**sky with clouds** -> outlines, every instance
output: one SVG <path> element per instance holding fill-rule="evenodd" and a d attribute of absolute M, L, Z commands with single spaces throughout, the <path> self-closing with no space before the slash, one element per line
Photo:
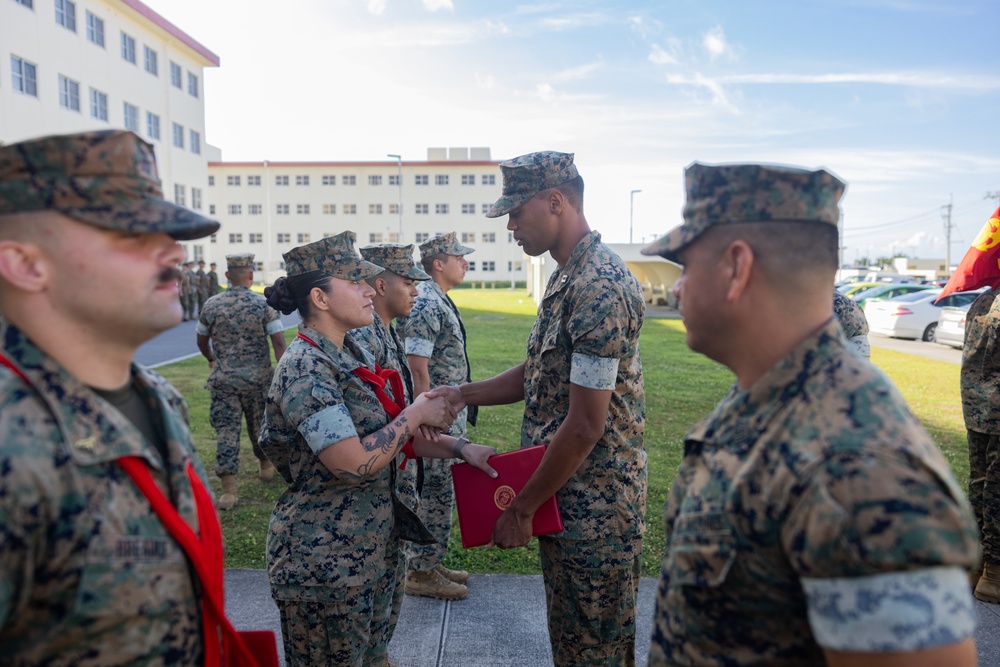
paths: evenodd
<path fill-rule="evenodd" d="M 1000 23 L 998 0 L 553 0 L 537 3 L 443 0 L 143 0 L 221 57 L 221 67 L 205 71 L 206 140 L 222 149 L 224 160 L 385 160 L 387 152 L 422 161 L 431 146 L 489 146 L 495 160 L 544 149 L 572 152 L 587 183 L 586 212 L 589 222 L 611 242 L 628 242 L 631 200 L 634 241 L 651 240 L 680 222 L 684 167 L 692 162 L 771 162 L 831 170 L 849 183 L 843 208 L 845 261 L 900 252 L 924 258 L 945 258 L 945 206 L 952 203 L 952 263 L 957 262 L 1000 201 L 1000 50 L 995 30 Z"/>

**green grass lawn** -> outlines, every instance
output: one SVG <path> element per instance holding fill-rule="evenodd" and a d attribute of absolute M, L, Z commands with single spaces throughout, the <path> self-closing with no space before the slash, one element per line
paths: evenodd
<path fill-rule="evenodd" d="M 647 406 L 645 441 L 649 464 L 647 508 L 647 527 L 642 560 L 642 576 L 657 577 L 664 546 L 662 512 L 667 492 L 680 461 L 684 435 L 695 422 L 707 414 L 730 387 L 734 376 L 726 369 L 687 349 L 682 321 L 647 319 L 640 338 Z M 871 360 L 893 379 L 915 413 L 944 452 L 963 488 L 968 478 L 968 458 L 959 397 L 958 366 L 873 347 Z M 535 304 L 521 290 L 454 290 L 453 297 L 462 311 L 469 339 L 469 353 L 474 379 L 485 379 L 523 361 L 526 341 L 535 315 Z M 221 515 L 227 548 L 226 567 L 264 568 L 264 547 L 271 508 L 282 487 L 280 478 L 267 486 L 256 480 L 257 467 L 244 429 L 239 506 Z M 199 357 L 158 369 L 184 394 L 190 407 L 191 427 L 198 452 L 210 473 L 214 469 L 215 434 L 208 422 L 209 394 L 203 387 L 208 373 L 207 364 Z M 536 541 L 519 550 L 461 549 L 456 520 L 447 566 L 482 573 L 539 573 Z M 495 446 L 501 453 L 518 447 L 523 404 L 481 409 L 478 426 L 469 430 L 474 441 Z M 220 493 L 219 481 L 212 475 L 215 493 Z M 294 330 L 285 333 L 290 341 Z"/>

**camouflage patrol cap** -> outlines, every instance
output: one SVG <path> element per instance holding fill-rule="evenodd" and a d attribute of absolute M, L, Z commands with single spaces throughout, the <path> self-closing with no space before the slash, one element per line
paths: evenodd
<path fill-rule="evenodd" d="M 430 280 L 432 278 L 415 264 L 413 257 L 414 245 L 388 244 L 383 244 L 360 248 L 361 257 L 387 270 L 406 278 L 418 281 Z"/>
<path fill-rule="evenodd" d="M 289 276 L 299 275 L 313 271 L 320 271 L 333 277 L 348 280 L 361 280 L 381 273 L 384 269 L 361 258 L 355 250 L 354 246 L 356 237 L 354 232 L 347 231 L 334 236 L 324 238 L 318 241 L 294 248 L 283 255 L 286 266 L 286 271 Z"/>
<path fill-rule="evenodd" d="M 227 267 L 228 270 L 237 269 L 253 268 L 255 255 L 254 253 L 241 253 L 239 254 L 232 254 L 226 255 Z"/>
<path fill-rule="evenodd" d="M 485 217 L 493 218 L 505 215 L 523 204 L 540 192 L 577 178 L 579 174 L 573 162 L 574 154 L 551 151 L 541 151 L 517 157 L 500 163 L 503 179 L 503 188 L 501 196 L 493 205 Z"/>
<path fill-rule="evenodd" d="M 190 210 L 164 200 L 152 146 L 130 131 L 106 130 L 74 134 L 48 136 L 0 147 L 0 215 L 7 214 L 50 210 L 87 224 L 110 230 L 146 233 L 165 233 L 179 240 L 190 240 L 210 235 L 219 229 L 220 224 Z"/>
<path fill-rule="evenodd" d="M 454 232 L 435 237 L 427 241 L 419 246 L 422 259 L 430 256 L 441 255 L 463 256 L 475 252 L 474 249 L 460 244 L 457 240 L 457 234 Z"/>
<path fill-rule="evenodd" d="M 710 165 L 694 163 L 685 170 L 686 202 L 683 212 L 684 223 L 640 251 L 646 255 L 659 255 L 671 261 L 677 261 L 677 253 L 712 226 L 719 224 L 765 222 L 812 222 L 837 226 L 840 215 L 838 203 L 846 188 L 843 182 L 826 170 L 809 170 L 793 167 L 757 164 Z"/>

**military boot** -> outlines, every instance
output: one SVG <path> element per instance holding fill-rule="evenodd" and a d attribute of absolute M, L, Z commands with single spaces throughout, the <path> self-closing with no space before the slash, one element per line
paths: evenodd
<path fill-rule="evenodd" d="M 222 494 L 219 499 L 219 510 L 228 510 L 235 506 L 238 502 L 237 483 L 237 479 L 236 475 L 221 475 L 222 489 Z"/>
<path fill-rule="evenodd" d="M 454 570 L 447 568 L 442 565 L 438 565 L 434 569 L 445 578 L 457 584 L 466 584 L 469 580 L 470 576 L 468 572 L 463 570 Z"/>
<path fill-rule="evenodd" d="M 974 594 L 975 598 L 981 601 L 994 604 L 1000 604 L 1000 564 L 984 563 L 983 572 L 975 589 Z"/>
<path fill-rule="evenodd" d="M 442 576 L 436 569 L 426 571 L 410 570 L 405 582 L 405 593 L 414 596 L 420 596 L 446 600 L 459 600 L 465 598 L 468 593 L 467 587 L 461 584 L 456 583 Z"/>
<path fill-rule="evenodd" d="M 276 469 L 272 462 L 265 458 L 266 459 L 259 459 L 260 467 L 258 478 L 261 481 L 266 483 L 271 481 L 275 478 Z"/>

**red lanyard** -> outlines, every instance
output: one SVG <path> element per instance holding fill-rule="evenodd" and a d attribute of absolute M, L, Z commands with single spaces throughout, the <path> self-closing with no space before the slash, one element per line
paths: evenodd
<path fill-rule="evenodd" d="M 256 666 L 257 661 L 225 614 L 223 597 L 224 567 L 223 543 L 221 529 L 210 494 L 188 461 L 186 472 L 191 483 L 202 536 L 196 535 L 155 483 L 143 458 L 127 455 L 116 460 L 146 498 L 166 529 L 184 550 L 202 584 L 202 621 L 205 647 L 204 660 L 205 667 L 216 667 L 221 664 L 241 664 Z M 32 382 L 4 355 L 0 353 L 0 364 L 7 367 L 28 386 L 33 388 Z"/>
<path fill-rule="evenodd" d="M 406 407 L 402 378 L 398 372 L 392 369 L 383 369 L 376 363 L 374 373 L 363 366 L 353 369 L 353 374 L 371 387 L 387 415 L 390 422 L 398 416 Z M 406 460 L 401 464 L 400 469 L 405 469 L 408 460 L 416 458 L 413 448 L 412 437 L 403 448 L 403 452 L 406 456 Z M 318 344 L 299 331 L 297 337 L 318 348 Z M 387 381 L 393 391 L 393 397 L 389 396 L 384 389 Z"/>

